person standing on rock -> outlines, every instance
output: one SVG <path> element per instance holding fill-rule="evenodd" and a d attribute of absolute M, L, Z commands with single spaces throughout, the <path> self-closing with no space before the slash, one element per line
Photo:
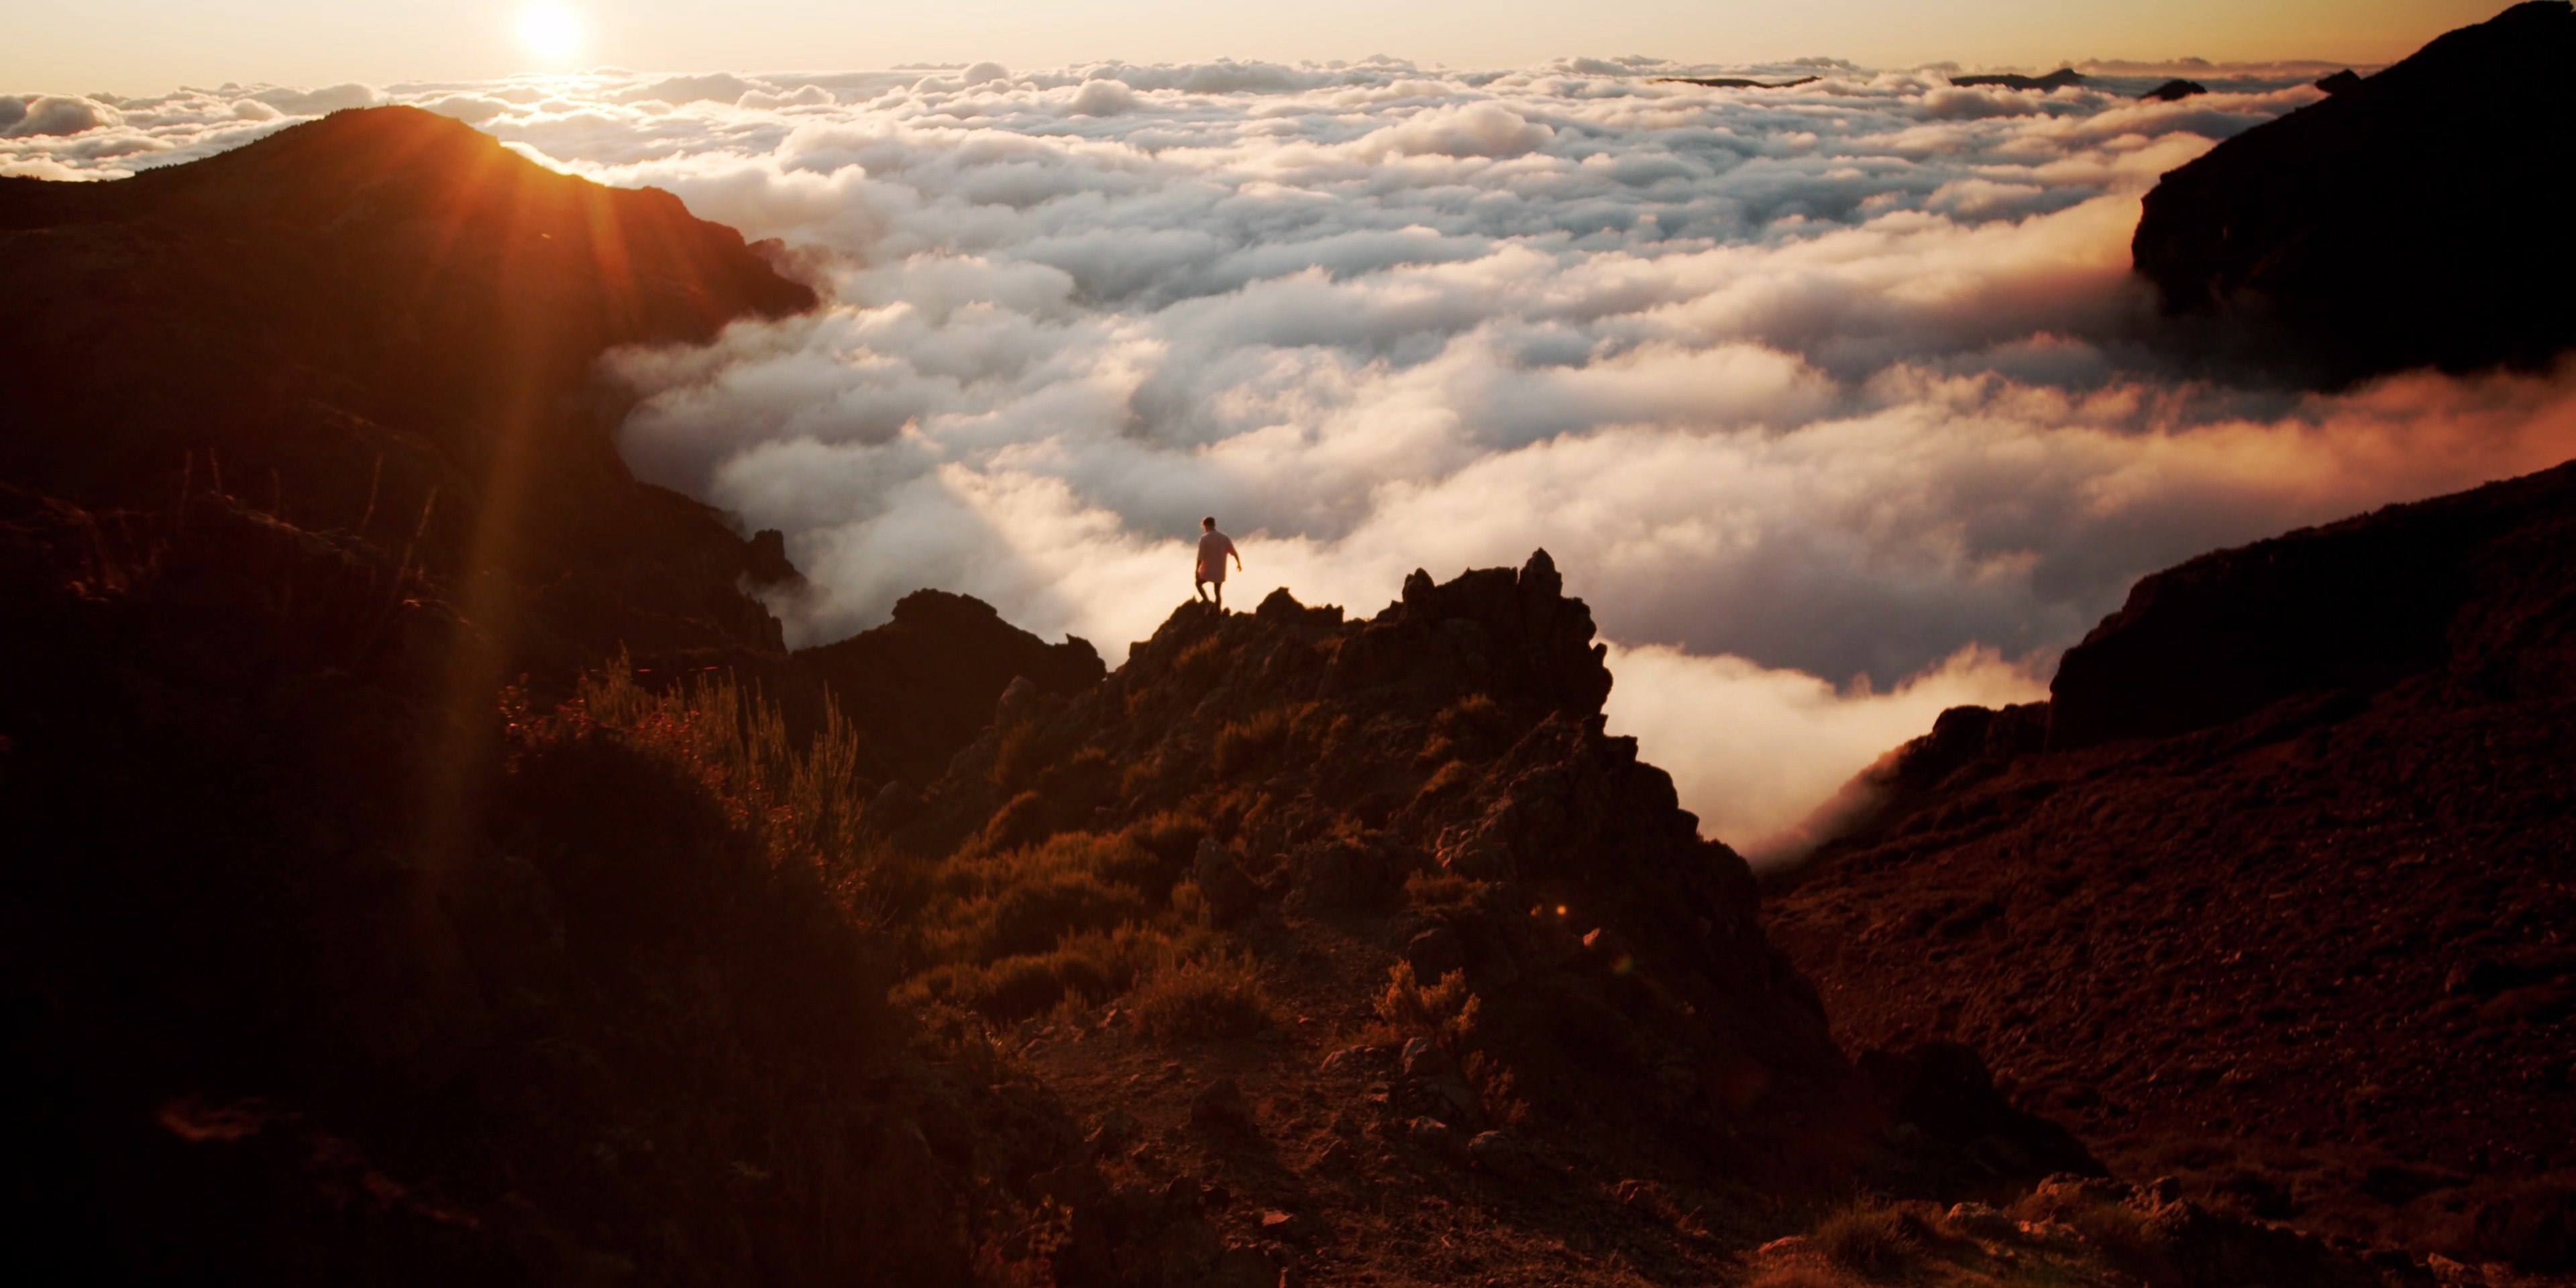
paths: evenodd
<path fill-rule="evenodd" d="M 1236 547 L 1227 535 L 1217 530 L 1214 518 L 1208 515 L 1202 519 L 1203 536 L 1199 539 L 1194 586 L 1201 600 L 1211 599 L 1210 588 L 1213 584 L 1213 600 L 1221 612 L 1223 585 L 1227 574 L 1226 559 L 1232 557 L 1237 571 L 1241 570 L 1242 564 Z"/>

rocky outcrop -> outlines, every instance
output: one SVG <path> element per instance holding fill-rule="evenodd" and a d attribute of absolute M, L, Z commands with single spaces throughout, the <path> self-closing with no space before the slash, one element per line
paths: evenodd
<path fill-rule="evenodd" d="M 1853 1164 L 1871 1115 L 1805 986 L 1762 937 L 1745 862 L 1702 837 L 1663 772 L 1638 761 L 1633 740 L 1606 735 L 1600 710 L 1611 684 L 1589 614 L 1541 551 L 1521 569 L 1476 569 L 1442 584 L 1417 571 L 1396 604 L 1362 622 L 1276 593 L 1248 615 L 1186 604 L 1101 684 L 1068 698 L 1029 692 L 1006 698 L 996 725 L 955 760 L 896 839 L 923 855 L 1080 844 L 1165 817 L 1206 829 L 1192 889 L 1210 922 L 1257 946 L 1282 925 L 1364 935 L 1381 966 L 1360 971 L 1361 1005 L 1400 963 L 1425 990 L 1454 974 L 1474 1020 L 1454 1054 L 1490 1094 L 1520 1100 L 1554 1124 L 1626 1124 L 1766 1175 L 1816 1177 Z M 1470 1135 L 1487 1124 L 1429 1101 L 1415 1109 Z"/>
<path fill-rule="evenodd" d="M 2331 384 L 2423 365 L 2461 372 L 2500 364 L 2540 368 L 2576 341 L 2576 314 L 2564 303 L 2576 289 L 2576 250 L 2555 211 L 2556 174 L 2576 137 L 2576 102 L 2560 89 L 2576 65 L 2576 14 L 2564 0 L 2534 0 L 2435 40 L 2411 57 L 2365 79 L 2345 72 L 2323 83 L 2333 96 L 2229 139 L 2167 176 L 2148 194 L 2132 247 L 2136 271 L 2155 286 L 2169 315 L 2192 321 L 2172 339 Z"/>
<path fill-rule="evenodd" d="M 2138 95 L 2142 101 L 2173 102 L 2208 93 L 2208 87 L 2190 79 L 2174 78 Z"/>

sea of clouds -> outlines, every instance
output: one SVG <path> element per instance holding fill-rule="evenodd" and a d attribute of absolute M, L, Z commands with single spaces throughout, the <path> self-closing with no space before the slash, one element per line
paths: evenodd
<path fill-rule="evenodd" d="M 1416 566 L 1443 577 L 1549 550 L 1613 643 L 1612 727 L 1638 736 L 1713 835 L 1758 846 L 1950 704 L 2038 698 L 2056 658 L 2148 571 L 2213 547 L 2551 465 L 2576 454 L 2576 377 L 2397 378 L 2332 396 L 2214 382 L 2174 369 L 2139 343 L 2154 310 L 2127 267 L 2142 192 L 2217 140 L 2318 99 L 2311 67 L 2185 69 L 2217 91 L 2171 104 L 2134 98 L 2171 68 L 2119 64 L 2088 87 L 2042 94 L 1952 85 L 1944 68 L 1881 72 L 1830 62 L 1697 70 L 1632 58 L 1473 74 L 1404 64 L 1100 66 L 1021 74 L 994 65 L 826 75 L 625 75 L 308 91 L 234 86 L 147 98 L 0 96 L 0 173 L 99 178 L 212 153 L 332 108 L 405 101 L 465 120 L 551 164 L 616 185 L 658 185 L 754 238 L 778 238 L 832 303 L 814 316 L 733 328 L 712 349 L 619 354 L 613 372 L 644 396 L 623 441 L 637 472 L 784 532 L 813 590 L 776 604 L 796 642 L 824 642 L 883 620 L 896 597 L 923 584 L 979 595 L 1031 630 L 1088 636 L 1114 660 L 1185 597 L 1198 516 L 1213 512 L 1244 551 L 1229 600 L 1246 608 L 1272 588 L 1372 613 Z M 1657 78 L 1721 71 L 1811 84 L 1726 90 Z"/>

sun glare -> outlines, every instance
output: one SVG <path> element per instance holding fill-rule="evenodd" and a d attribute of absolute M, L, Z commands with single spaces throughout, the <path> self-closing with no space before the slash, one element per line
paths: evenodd
<path fill-rule="evenodd" d="M 579 53 L 583 35 L 579 18 L 573 11 L 560 5 L 542 4 L 522 11 L 517 24 L 519 42 L 526 50 L 549 63 L 561 63 L 569 60 Z"/>

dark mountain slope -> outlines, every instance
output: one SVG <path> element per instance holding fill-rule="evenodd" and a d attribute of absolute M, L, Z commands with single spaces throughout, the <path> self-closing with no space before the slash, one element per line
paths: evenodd
<path fill-rule="evenodd" d="M 2564 0 L 2530 0 L 2489 21 L 2446 34 L 2405 60 L 2286 117 L 2245 131 L 2165 176 L 2147 198 L 2133 244 L 2136 271 L 2156 285 L 2168 311 L 2217 322 L 2212 338 L 2238 357 L 2293 365 L 2332 384 L 2421 365 L 2461 371 L 2503 364 L 2541 368 L 2576 341 L 2576 242 L 2567 237 L 2557 194 L 2567 156 L 2576 151 L 2576 103 L 2563 90 L 2576 69 L 2576 14 Z"/>
<path fill-rule="evenodd" d="M 2563 1270 L 2576 1265 L 2576 1107 L 2576 892 L 2576 555 L 2576 465 L 2201 558 L 2150 578 L 2064 662 L 2048 707 L 1955 711 L 1875 773 L 1883 804 L 1778 886 L 1767 926 L 1818 983 L 1847 1043 L 1952 1034 L 1988 1053 L 2029 1104 L 2068 1115 L 2114 1166 L 2135 1174 L 2182 1173 L 2189 1189 L 2304 1225 Z"/>
<path fill-rule="evenodd" d="M 620 408 L 590 383 L 591 362 L 613 344 L 705 341 L 729 319 L 811 308 L 812 291 L 780 277 L 730 230 L 694 219 L 667 192 L 613 190 L 543 169 L 463 124 L 409 108 L 340 113 L 203 161 L 99 185 L 0 180 L 0 366 L 12 394 L 0 423 L 0 479 L 88 507 L 167 507 L 188 487 L 221 487 L 311 530 L 343 532 L 400 552 L 444 578 L 499 572 L 477 614 L 488 630 L 528 634 L 527 659 L 560 671 L 585 649 L 776 647 L 776 627 L 735 586 L 754 566 L 746 545 L 703 506 L 631 479 L 611 441 Z"/>
<path fill-rule="evenodd" d="M 772 714 L 723 684 L 671 685 L 676 668 L 728 658 L 793 672 L 773 621 L 741 584 L 789 576 L 774 542 L 747 543 L 705 507 L 632 480 L 589 369 L 608 344 L 704 340 L 730 318 L 804 307 L 813 297 L 663 193 L 615 192 L 542 170 L 453 121 L 395 109 L 337 115 L 215 159 L 105 186 L 0 182 L 0 379 L 0 814 L 0 1043 L 20 1090 L 1 1113 L 0 1226 L 21 1259 L 83 1282 L 402 1283 L 965 1282 L 980 1242 L 1029 1224 L 995 1174 L 1029 1172 L 1071 1141 L 1043 1092 L 909 1033 L 883 996 L 892 954 L 845 841 L 872 788 L 855 752 L 867 734 L 801 714 L 818 736 L 789 743 Z M 933 695 L 904 695 L 908 676 L 855 674 L 846 705 L 905 697 L 955 745 L 972 735 L 1009 675 L 969 676 Z M 956 612 L 899 628 L 916 654 L 1011 659 L 1046 647 L 962 600 Z M 616 664 L 627 647 L 660 692 L 638 688 Z"/>

